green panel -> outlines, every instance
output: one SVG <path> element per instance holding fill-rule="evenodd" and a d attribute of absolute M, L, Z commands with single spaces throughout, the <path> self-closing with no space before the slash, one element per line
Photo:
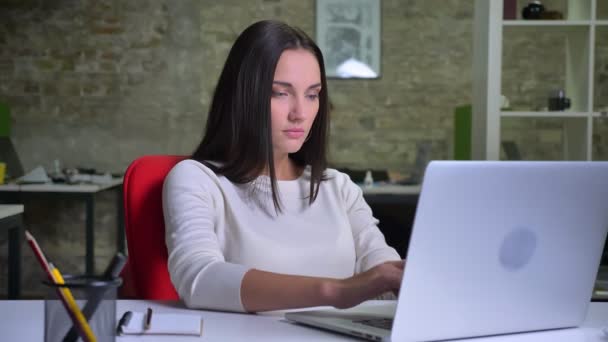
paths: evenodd
<path fill-rule="evenodd" d="M 7 137 L 11 136 L 10 135 L 10 122 L 11 124 L 10 115 L 10 110 L 7 104 L 1 103 L 0 104 L 0 136 Z"/>
<path fill-rule="evenodd" d="M 472 105 L 464 105 L 455 108 L 454 113 L 454 160 L 471 160 L 471 142 L 472 120 Z"/>

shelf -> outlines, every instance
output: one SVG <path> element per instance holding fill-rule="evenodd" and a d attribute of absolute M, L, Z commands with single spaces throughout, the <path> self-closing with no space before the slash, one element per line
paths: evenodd
<path fill-rule="evenodd" d="M 501 111 L 500 114 L 503 117 L 519 117 L 542 118 L 584 118 L 588 117 L 588 113 L 586 112 L 555 111 L 540 112 L 530 111 Z"/>
<path fill-rule="evenodd" d="M 476 159 L 498 160 L 505 156 L 500 145 L 507 141 L 511 141 L 521 148 L 524 160 L 592 160 L 594 153 L 602 158 L 608 158 L 608 138 L 600 139 L 608 136 L 608 118 L 602 119 L 600 112 L 608 106 L 608 84 L 605 80 L 608 73 L 608 44 L 608 0 L 563 0 L 548 2 L 547 9 L 564 14 L 563 20 L 524 20 L 519 16 L 529 0 L 518 0 L 506 2 L 502 0 L 475 0 L 473 71 L 473 107 L 472 156 Z M 558 89 L 563 91 L 572 104 L 568 111 L 547 111 L 548 101 Z M 501 109 L 502 96 L 508 97 L 510 104 L 510 109 Z M 597 141 L 595 147 L 592 153 L 592 143 Z M 508 12 L 503 6 L 508 3 Z M 513 19 L 504 20 L 505 15 Z"/>
<path fill-rule="evenodd" d="M 503 25 L 506 26 L 531 27 L 553 27 L 584 26 L 590 26 L 592 23 L 592 21 L 586 20 L 503 20 Z"/>
<path fill-rule="evenodd" d="M 567 117 L 543 116 L 541 112 L 526 112 L 527 116 L 509 116 L 501 118 L 500 137 L 501 144 L 500 159 L 513 159 L 504 154 L 509 151 L 503 142 L 512 141 L 518 146 L 522 160 L 588 160 L 586 142 L 589 136 L 586 130 L 590 121 L 588 117 L 583 116 Z"/>
<path fill-rule="evenodd" d="M 589 78 L 590 26 L 511 26 L 504 29 L 502 34 L 501 87 L 502 94 L 509 98 L 511 107 L 531 111 L 538 111 L 547 106 L 548 98 L 553 91 L 564 90 L 572 105 L 569 112 L 585 112 L 589 110 Z"/>
<path fill-rule="evenodd" d="M 589 21 L 584 22 L 578 21 L 542 21 L 544 23 L 539 25 L 534 23 L 528 24 L 529 21 L 518 21 L 518 24 L 509 24 L 503 25 L 503 30 L 505 35 L 515 32 L 524 32 L 528 33 L 543 32 L 549 34 L 561 34 L 567 36 L 573 34 L 581 35 L 579 38 L 583 38 L 583 36 L 587 36 L 591 27 L 605 27 L 603 26 L 592 26 Z M 535 21 L 537 23 L 541 21 Z"/>

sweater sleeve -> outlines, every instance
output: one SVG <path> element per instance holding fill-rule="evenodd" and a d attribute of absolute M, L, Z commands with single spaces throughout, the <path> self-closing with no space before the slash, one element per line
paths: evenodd
<path fill-rule="evenodd" d="M 245 311 L 240 298 L 241 282 L 248 268 L 242 265 L 226 262 L 215 230 L 216 214 L 216 203 L 212 194 L 209 190 L 213 185 L 215 176 L 208 175 L 203 168 L 190 161 L 184 161 L 177 164 L 166 177 L 163 188 L 163 209 L 165 224 L 165 238 L 168 251 L 168 266 L 171 279 L 179 295 L 188 307 L 224 310 L 229 311 Z"/>
<path fill-rule="evenodd" d="M 377 226 L 378 220 L 374 218 L 370 207 L 365 201 L 363 197 L 363 193 L 360 187 L 350 180 L 346 174 L 339 173 L 338 177 L 341 178 L 339 182 L 350 225 L 352 230 L 355 245 L 356 259 L 356 264 L 355 273 L 363 272 L 377 265 L 388 261 L 401 260 L 399 255 L 394 248 L 387 245 L 384 236 Z"/>

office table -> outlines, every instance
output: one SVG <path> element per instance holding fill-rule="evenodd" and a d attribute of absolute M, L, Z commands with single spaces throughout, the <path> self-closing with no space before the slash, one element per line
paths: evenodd
<path fill-rule="evenodd" d="M 0 185 L 0 199 L 5 203 L 22 203 L 23 199 L 30 198 L 38 199 L 50 198 L 54 200 L 59 199 L 72 199 L 84 201 L 86 210 L 85 223 L 86 246 L 85 267 L 86 274 L 91 275 L 95 274 L 94 248 L 95 234 L 94 225 L 95 203 L 95 195 L 104 191 L 117 190 L 117 243 L 117 250 L 124 253 L 125 245 L 122 197 L 122 178 L 114 179 L 109 183 L 105 184 L 77 184 L 73 185 L 56 183 L 34 184 L 10 184 Z"/>
<path fill-rule="evenodd" d="M 184 309 L 181 303 L 168 301 L 118 300 L 116 312 L 117 319 L 127 310 L 143 312 L 150 306 L 156 312 L 176 312 L 200 315 L 203 319 L 203 337 L 153 336 L 118 336 L 116 342 L 147 341 L 206 341 L 210 342 L 217 341 L 321 341 L 362 341 L 358 339 L 291 323 L 283 318 L 284 311 L 269 312 L 255 315 Z M 2 300 L 0 304 L 0 338 L 7 341 L 42 341 L 44 334 L 44 302 L 40 300 Z M 458 341 L 485 342 L 572 342 L 582 341 L 589 342 L 601 341 L 606 342 L 608 337 L 604 338 L 599 328 L 608 325 L 608 303 L 591 303 L 585 322 L 581 328 L 532 333 L 517 334 Z M 379 301 L 369 301 L 362 305 L 377 305 Z"/>
<path fill-rule="evenodd" d="M 375 184 L 371 187 L 361 186 L 362 191 L 367 203 L 371 205 L 376 204 L 416 204 L 421 191 L 421 185 L 408 185 L 386 184 Z"/>
<path fill-rule="evenodd" d="M 22 216 L 24 209 L 24 205 L 0 205 L 0 230 L 6 230 L 8 235 L 8 276 L 8 299 L 18 299 L 20 292 L 21 270 L 21 238 L 23 234 L 23 229 Z"/>

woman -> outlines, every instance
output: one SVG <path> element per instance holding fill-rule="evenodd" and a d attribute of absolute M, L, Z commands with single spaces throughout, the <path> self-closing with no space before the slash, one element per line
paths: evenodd
<path fill-rule="evenodd" d="M 387 246 L 368 205 L 363 199 L 361 190 L 346 175 L 326 167 L 326 146 L 329 123 L 327 87 L 322 54 L 317 46 L 304 32 L 277 21 L 261 21 L 250 26 L 238 37 L 230 52 L 214 93 L 203 140 L 190 159 L 178 163 L 166 178 L 163 191 L 163 203 L 171 280 L 188 307 L 251 312 L 323 305 L 346 308 L 389 291 L 398 291 L 404 266 L 395 250 Z"/>

